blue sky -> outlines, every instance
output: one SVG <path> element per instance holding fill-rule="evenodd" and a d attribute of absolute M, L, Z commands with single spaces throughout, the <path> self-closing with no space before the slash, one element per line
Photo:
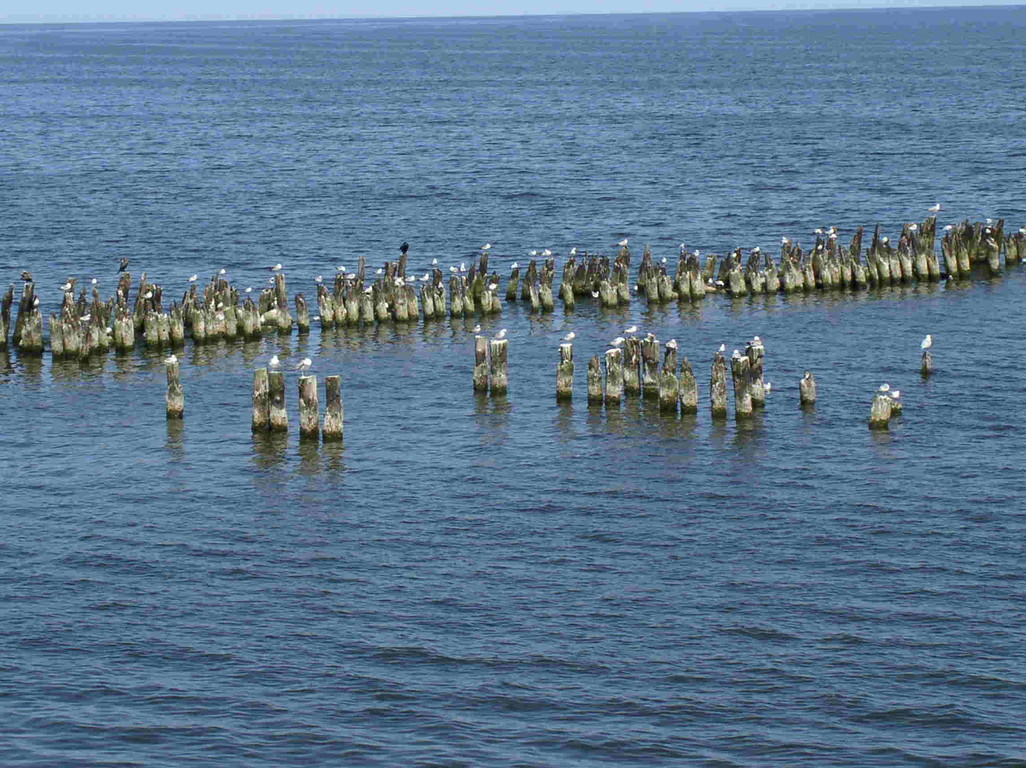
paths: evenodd
<path fill-rule="evenodd" d="M 932 0 L 482 0 L 307 0 L 149 0 L 144 3 L 128 0 L 0 0 L 0 20 L 10 22 L 53 21 L 92 21 L 136 19 L 267 18 L 385 17 L 543 14 L 733 10 L 963 5 L 998 5 L 1006 3 Z"/>

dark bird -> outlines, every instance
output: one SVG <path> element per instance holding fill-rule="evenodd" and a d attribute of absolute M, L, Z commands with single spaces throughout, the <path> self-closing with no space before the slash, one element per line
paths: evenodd
<path fill-rule="evenodd" d="M 409 243 L 404 241 L 400 247 L 399 249 L 404 256 L 408 251 L 409 249 Z"/>
<path fill-rule="evenodd" d="M 129 264 L 129 258 L 122 258 L 119 266 L 118 273 L 125 272 Z"/>
<path fill-rule="evenodd" d="M 21 271 L 21 278 L 24 282 L 29 283 L 33 282 L 33 278 L 31 272 L 25 270 Z"/>

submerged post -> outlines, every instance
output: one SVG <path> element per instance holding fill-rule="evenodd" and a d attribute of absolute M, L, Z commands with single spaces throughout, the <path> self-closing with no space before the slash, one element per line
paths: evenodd
<path fill-rule="evenodd" d="M 324 442 L 343 440 L 344 407 L 341 396 L 340 375 L 326 377 L 325 382 L 326 404 L 322 434 Z"/>
<path fill-rule="evenodd" d="M 317 378 L 314 374 L 300 377 L 298 382 L 300 434 L 301 438 L 307 439 L 319 437 L 319 407 L 317 385 Z"/>
<path fill-rule="evenodd" d="M 268 369 L 259 367 L 254 373 L 254 377 L 252 401 L 252 431 L 263 431 L 268 429 L 270 424 L 269 409 L 269 386 Z"/>
<path fill-rule="evenodd" d="M 557 365 L 557 370 L 556 395 L 557 401 L 564 401 L 572 399 L 574 373 L 573 350 L 573 345 L 567 342 L 560 345 L 559 349 L 560 359 Z"/>
<path fill-rule="evenodd" d="M 180 370 L 179 363 L 176 357 L 173 355 L 165 361 L 166 367 L 167 388 L 166 399 L 166 415 L 168 419 L 181 419 L 184 415 L 184 395 L 180 379 Z"/>

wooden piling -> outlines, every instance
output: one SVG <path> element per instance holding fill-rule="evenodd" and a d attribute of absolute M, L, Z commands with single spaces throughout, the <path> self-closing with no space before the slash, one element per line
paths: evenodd
<path fill-rule="evenodd" d="M 925 378 L 929 377 L 933 371 L 933 367 L 932 356 L 928 349 L 922 352 L 921 363 L 921 376 Z"/>
<path fill-rule="evenodd" d="M 623 392 L 628 395 L 635 396 L 642 392 L 641 372 L 641 341 L 634 337 L 626 339 L 623 343 L 622 370 L 623 368 L 622 382 Z"/>
<path fill-rule="evenodd" d="M 601 404 L 603 401 L 603 378 L 601 360 L 600 355 L 595 355 L 589 360 L 587 373 L 588 401 L 589 404 Z"/>
<path fill-rule="evenodd" d="M 605 356 L 606 366 L 605 401 L 607 405 L 619 405 L 623 397 L 625 382 L 624 355 L 619 348 L 606 350 Z"/>
<path fill-rule="evenodd" d="M 268 376 L 269 420 L 268 420 L 270 431 L 288 431 L 289 423 L 286 401 L 285 376 L 283 371 L 269 371 Z"/>
<path fill-rule="evenodd" d="M 254 373 L 252 404 L 252 431 L 263 431 L 269 429 L 270 423 L 269 378 L 267 368 L 258 368 Z"/>
<path fill-rule="evenodd" d="M 753 340 L 747 343 L 745 353 L 750 362 L 750 389 L 753 408 L 764 408 L 766 400 L 766 389 L 763 374 L 765 353 L 764 344 L 757 335 Z"/>
<path fill-rule="evenodd" d="M 660 410 L 665 413 L 676 413 L 679 396 L 679 384 L 677 372 L 677 350 L 676 341 L 667 343 L 663 359 L 662 369 L 660 374 L 658 394 Z"/>
<path fill-rule="evenodd" d="M 490 391 L 492 395 L 505 395 L 508 388 L 508 339 L 492 339 L 489 343 L 490 371 Z"/>
<path fill-rule="evenodd" d="M 817 397 L 817 388 L 814 376 L 811 371 L 805 371 L 804 375 L 799 384 L 800 394 L 800 404 L 803 406 L 813 405 L 816 401 Z"/>
<path fill-rule="evenodd" d="M 559 351 L 560 359 L 557 365 L 556 382 L 556 401 L 567 401 L 572 399 L 574 373 L 573 350 L 573 345 L 568 342 L 560 344 Z"/>
<path fill-rule="evenodd" d="M 889 429 L 889 421 L 891 417 L 892 405 L 892 399 L 886 392 L 878 391 L 874 397 L 871 407 L 869 419 L 869 429 L 876 430 Z"/>
<path fill-rule="evenodd" d="M 184 394 L 180 379 L 180 364 L 173 356 L 165 362 L 167 383 L 166 404 L 166 413 L 167 419 L 181 419 L 184 415 Z"/>
<path fill-rule="evenodd" d="M 693 414 L 698 412 L 699 398 L 697 381 L 688 357 L 684 357 L 681 362 L 678 388 L 681 414 Z"/>
<path fill-rule="evenodd" d="M 300 334 L 307 334 L 310 330 L 310 323 L 309 308 L 305 296 L 301 293 L 297 293 L 294 299 L 296 314 L 296 325 Z"/>
<path fill-rule="evenodd" d="M 338 441 L 343 440 L 344 432 L 344 407 L 341 395 L 340 376 L 336 375 L 326 377 L 325 382 L 326 404 L 322 434 L 323 442 Z"/>
<path fill-rule="evenodd" d="M 642 392 L 644 397 L 650 399 L 657 399 L 659 395 L 660 342 L 651 334 L 641 341 L 641 366 Z"/>
<path fill-rule="evenodd" d="M 475 337 L 475 364 L 473 372 L 473 387 L 474 391 L 483 392 L 487 392 L 489 388 L 489 372 L 488 351 L 489 347 L 487 338 L 479 335 Z"/>
<path fill-rule="evenodd" d="M 718 351 L 713 359 L 710 389 L 710 398 L 712 417 L 717 418 L 725 418 L 728 412 L 728 402 L 727 367 L 726 360 L 722 352 Z"/>
<path fill-rule="evenodd" d="M 301 439 L 318 439 L 320 434 L 320 424 L 317 379 L 316 375 L 300 376 L 298 383 L 299 399 L 299 411 L 300 433 Z"/>
<path fill-rule="evenodd" d="M 751 392 L 751 373 L 750 362 L 747 356 L 737 354 L 731 358 L 731 374 L 735 399 L 735 415 L 738 420 L 750 417 L 753 411 Z"/>

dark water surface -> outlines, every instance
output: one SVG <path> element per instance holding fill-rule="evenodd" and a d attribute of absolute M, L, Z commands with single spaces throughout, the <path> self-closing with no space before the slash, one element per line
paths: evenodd
<path fill-rule="evenodd" d="M 140 352 L 85 365 L 0 355 L 0 763 L 5 766 L 386 765 L 1026 766 L 1024 379 L 1020 359 L 1026 269 L 997 280 L 850 294 L 773 297 L 604 313 L 583 301 L 574 316 L 533 317 L 515 304 L 484 325 L 510 328 L 511 388 L 506 400 L 476 399 L 470 391 L 473 319 L 217 345 L 181 351 L 187 408 L 184 424 L 165 424 L 163 354 Z M 291 23 L 0 26 L 0 281 L 32 268 L 47 311 L 55 310 L 66 276 L 98 277 L 107 296 L 121 256 L 177 297 L 190 274 L 227 267 L 236 284 L 262 286 L 268 263 L 285 262 L 292 292 L 363 254 L 376 265 L 409 239 L 414 270 L 460 260 L 489 240 L 500 272 L 533 248 L 606 250 L 624 235 L 673 259 L 680 241 L 703 251 L 810 238 L 813 227 L 884 223 L 890 234 L 940 200 L 942 221 L 989 216 L 1026 225 L 1026 11 L 990 9 Z M 635 402 L 609 413 L 584 404 L 584 363 L 629 323 L 679 341 L 698 373 L 704 405 L 697 418 L 667 419 Z M 347 418 L 344 448 L 250 436 L 251 370 L 272 354 L 314 358 L 317 374 L 342 373 Z M 769 406 L 750 426 L 711 423 L 706 407 L 709 361 L 717 345 L 740 346 L 755 333 L 766 341 Z M 887 435 L 865 429 L 870 395 L 883 380 L 902 390 L 906 414 Z M 577 401 L 559 407 L 552 398 L 558 337 L 577 331 Z M 806 367 L 817 372 L 821 399 L 814 413 L 797 409 L 797 382 Z M 932 332 L 937 374 L 925 383 L 918 376 L 919 339 Z"/>

